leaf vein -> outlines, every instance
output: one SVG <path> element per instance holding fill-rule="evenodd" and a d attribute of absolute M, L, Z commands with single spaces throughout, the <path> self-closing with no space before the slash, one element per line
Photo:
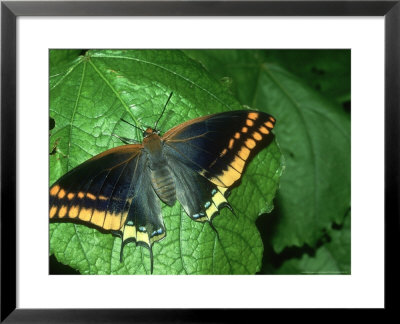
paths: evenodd
<path fill-rule="evenodd" d="M 209 95 L 215 100 L 226 107 L 230 110 L 232 110 L 232 108 L 220 99 L 217 96 L 206 89 L 197 84 L 193 81 L 188 78 L 169 69 L 161 65 L 151 62 L 136 58 L 117 55 L 102 55 L 100 56 L 92 56 L 95 57 L 103 57 L 115 59 L 123 59 L 132 60 L 146 64 L 148 64 L 156 67 L 166 71 L 180 78 L 198 88 L 203 91 Z"/>

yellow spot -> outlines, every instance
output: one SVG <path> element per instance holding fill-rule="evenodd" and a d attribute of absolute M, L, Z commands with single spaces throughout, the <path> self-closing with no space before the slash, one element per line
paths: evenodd
<path fill-rule="evenodd" d="M 235 157 L 235 159 L 230 163 L 233 168 L 240 172 L 242 172 L 242 171 L 244 167 L 245 163 L 241 158 L 237 157 Z"/>
<path fill-rule="evenodd" d="M 263 123 L 267 126 L 267 127 L 272 129 L 274 126 L 269 120 L 268 122 Z"/>
<path fill-rule="evenodd" d="M 80 199 L 84 198 L 84 194 L 85 195 L 83 192 L 79 192 L 78 195 L 78 196 Z"/>
<path fill-rule="evenodd" d="M 107 230 L 117 230 L 121 227 L 119 226 L 120 224 L 121 218 L 118 214 L 116 215 L 112 214 L 107 214 L 106 218 L 104 221 L 103 228 Z"/>
<path fill-rule="evenodd" d="M 111 227 L 113 227 L 114 219 L 114 213 L 112 214 L 107 214 L 104 221 L 103 228 L 106 230 L 115 229 Z"/>
<path fill-rule="evenodd" d="M 248 148 L 252 149 L 256 146 L 256 142 L 252 139 L 250 138 L 246 140 L 245 144 Z"/>
<path fill-rule="evenodd" d="M 271 115 L 269 118 L 272 122 L 275 122 L 275 117 L 274 119 Z"/>
<path fill-rule="evenodd" d="M 121 217 L 123 217 L 121 213 L 107 213 L 104 223 L 103 228 L 107 230 L 119 230 L 121 226 Z M 126 215 L 128 214 L 126 213 L 125 213 Z"/>
<path fill-rule="evenodd" d="M 238 156 L 242 158 L 243 160 L 247 160 L 248 156 L 249 158 L 250 150 L 246 147 L 244 145 L 238 153 Z"/>
<path fill-rule="evenodd" d="M 211 204 L 209 208 L 206 209 L 206 214 L 208 219 L 211 219 L 213 215 L 217 212 L 218 212 L 218 210 L 214 204 Z"/>
<path fill-rule="evenodd" d="M 194 220 L 197 222 L 204 222 L 208 220 L 208 217 L 207 216 L 203 216 L 205 217 L 197 218 Z"/>
<path fill-rule="evenodd" d="M 84 221 L 89 221 L 91 217 L 92 213 L 92 209 L 82 208 L 81 209 L 81 210 L 79 214 L 79 219 L 83 220 Z"/>
<path fill-rule="evenodd" d="M 123 230 L 123 241 L 128 240 L 126 239 L 132 238 L 136 239 L 136 227 L 134 226 L 126 225 Z"/>
<path fill-rule="evenodd" d="M 217 186 L 218 189 L 224 196 L 225 192 L 229 189 L 224 187 L 218 186 Z"/>
<path fill-rule="evenodd" d="M 264 134 L 269 134 L 269 130 L 266 128 L 262 126 L 259 128 L 259 131 Z"/>
<path fill-rule="evenodd" d="M 235 139 L 240 139 L 240 133 L 238 132 L 236 132 L 234 136 Z"/>
<path fill-rule="evenodd" d="M 222 186 L 222 187 L 226 185 L 222 182 L 220 182 L 222 181 L 218 178 L 213 177 L 209 179 L 210 181 L 218 186 Z"/>
<path fill-rule="evenodd" d="M 261 141 L 262 139 L 262 137 L 260 133 L 256 132 L 255 131 L 252 135 L 254 139 L 258 140 L 256 141 Z"/>
<path fill-rule="evenodd" d="M 248 129 L 247 127 L 243 127 L 241 131 L 243 133 L 247 133 Z"/>
<path fill-rule="evenodd" d="M 59 213 L 58 214 L 59 217 L 62 218 L 66 215 L 67 211 L 67 206 L 62 206 L 60 209 Z"/>
<path fill-rule="evenodd" d="M 248 116 L 249 119 L 256 120 L 258 118 L 259 114 L 255 112 L 251 112 L 253 113 L 249 113 Z"/>
<path fill-rule="evenodd" d="M 90 222 L 96 225 L 101 227 L 103 224 L 105 216 L 105 211 L 94 210 Z"/>
<path fill-rule="evenodd" d="M 76 218 L 78 216 L 79 212 L 79 206 L 77 205 L 73 205 L 75 206 L 71 206 L 69 210 L 69 217 L 72 218 Z"/>
<path fill-rule="evenodd" d="M 226 148 L 220 153 L 220 157 L 222 157 L 226 154 L 228 150 Z"/>
<path fill-rule="evenodd" d="M 123 225 L 123 223 L 124 225 L 128 214 L 128 212 L 124 212 L 122 218 L 120 226 L 121 228 Z M 129 199 L 128 202 L 131 203 L 132 201 L 132 199 Z"/>
<path fill-rule="evenodd" d="M 60 190 L 60 186 L 59 185 L 55 185 L 57 186 L 52 187 L 50 191 L 50 195 L 55 196 L 58 192 Z"/>
<path fill-rule="evenodd" d="M 101 194 L 98 198 L 101 200 L 107 200 L 108 198 L 102 195 Z"/>
<path fill-rule="evenodd" d="M 87 198 L 88 198 L 92 200 L 96 200 L 96 196 L 90 193 L 88 193 L 86 194 Z"/>
<path fill-rule="evenodd" d="M 58 206 L 52 206 L 50 210 L 50 218 L 53 218 L 56 214 L 58 208 L 56 207 Z"/>
<path fill-rule="evenodd" d="M 234 139 L 230 139 L 228 148 L 231 149 L 233 148 L 234 143 Z"/>
<path fill-rule="evenodd" d="M 64 197 L 66 194 L 65 190 L 61 189 L 58 194 L 58 198 L 60 199 L 64 198 Z"/>
<path fill-rule="evenodd" d="M 150 240 L 151 243 L 158 241 L 165 237 L 165 233 L 163 233 L 156 236 L 153 236 Z"/>
<path fill-rule="evenodd" d="M 253 127 L 254 123 L 252 120 L 248 119 L 246 121 L 246 125 L 251 127 L 252 125 Z"/>
<path fill-rule="evenodd" d="M 137 237 L 136 239 L 139 243 L 139 241 L 144 242 L 149 245 L 150 245 L 149 240 L 149 236 L 147 232 L 142 232 L 138 231 L 137 233 Z"/>
<path fill-rule="evenodd" d="M 75 197 L 75 194 L 73 193 L 69 193 L 67 196 L 68 199 L 71 200 Z"/>
<path fill-rule="evenodd" d="M 228 170 L 224 171 L 223 172 L 222 176 L 220 177 L 225 186 L 230 187 L 234 182 L 240 178 L 241 174 L 230 166 L 228 166 Z"/>
<path fill-rule="evenodd" d="M 212 199 L 216 206 L 218 206 L 218 207 L 223 203 L 227 202 L 227 201 L 223 195 L 220 191 L 216 191 L 218 192 L 212 197 Z"/>

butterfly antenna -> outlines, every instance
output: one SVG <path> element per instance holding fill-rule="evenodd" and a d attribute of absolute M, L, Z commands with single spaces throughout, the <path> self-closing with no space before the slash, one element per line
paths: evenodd
<path fill-rule="evenodd" d="M 171 92 L 167 100 L 167 102 L 166 102 L 161 114 L 155 124 L 154 128 L 155 130 L 157 129 L 157 125 L 164 113 L 168 103 L 169 103 L 170 99 L 172 96 L 173 92 Z"/>
<path fill-rule="evenodd" d="M 125 144 L 138 144 L 139 142 L 133 139 L 131 139 L 124 137 L 119 136 L 113 133 L 112 136 L 116 137 L 117 138 L 122 142 Z"/>
<path fill-rule="evenodd" d="M 121 117 L 121 121 L 122 121 L 137 129 L 139 129 L 143 134 L 144 130 L 143 129 L 129 122 L 122 118 Z"/>

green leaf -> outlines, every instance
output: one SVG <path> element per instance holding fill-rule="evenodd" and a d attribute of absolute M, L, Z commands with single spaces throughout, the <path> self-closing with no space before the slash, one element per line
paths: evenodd
<path fill-rule="evenodd" d="M 233 88 L 238 94 L 242 102 L 250 102 L 256 87 L 260 64 L 266 63 L 279 65 L 302 80 L 308 85 L 321 94 L 341 104 L 351 99 L 351 54 L 350 50 L 269 50 L 265 51 L 231 50 L 194 51 L 188 50 L 186 52 L 189 56 L 202 62 L 210 72 L 221 78 L 224 77 L 233 83 Z M 240 87 L 236 86 L 240 83 Z"/>
<path fill-rule="evenodd" d="M 50 183 L 54 183 L 61 175 L 93 156 L 108 149 L 123 144 L 111 134 L 141 140 L 141 134 L 134 128 L 122 122 L 121 117 L 140 127 L 154 125 L 171 91 L 174 93 L 159 126 L 165 131 L 189 119 L 212 113 L 243 108 L 235 98 L 198 63 L 192 60 L 180 51 L 152 50 L 124 51 L 110 50 L 90 50 L 83 56 L 71 57 L 68 65 L 64 61 L 50 66 L 50 115 L 55 121 L 55 127 L 51 130 L 50 147 L 55 147 L 55 154 L 50 155 Z M 261 212 L 270 211 L 273 207 L 272 203 L 282 171 L 281 155 L 278 147 L 274 141 L 268 148 L 259 153 L 249 165 L 239 187 L 233 190 L 229 200 L 236 213 L 237 218 L 225 208 L 213 223 L 219 233 L 220 241 L 208 224 L 194 222 L 185 214 L 178 202 L 172 208 L 163 205 L 162 210 L 168 237 L 153 246 L 154 274 L 249 274 L 257 272 L 261 266 L 263 247 L 259 232 L 255 226 L 255 220 Z M 124 262 L 120 263 L 119 256 L 121 239 L 85 226 L 68 223 L 51 223 L 50 228 L 50 250 L 60 262 L 69 265 L 84 274 L 144 274 L 150 272 L 149 251 L 130 242 L 124 249 Z"/>
<path fill-rule="evenodd" d="M 268 62 L 277 63 L 306 82 L 310 86 L 324 95 L 335 100 L 339 103 L 349 101 L 351 97 L 350 88 L 351 90 L 351 54 L 350 50 L 271 50 L 266 53 Z"/>
<path fill-rule="evenodd" d="M 185 51 L 188 55 L 197 60 L 219 79 L 231 79 L 231 89 L 244 104 L 268 111 L 277 119 L 275 134 L 285 159 L 286 168 L 280 182 L 280 187 L 275 204 L 279 215 L 279 220 L 273 233 L 272 242 L 276 252 L 281 252 L 285 247 L 292 246 L 314 245 L 323 234 L 323 230 L 330 228 L 332 221 L 340 225 L 350 205 L 350 118 L 337 103 L 321 95 L 302 80 L 277 65 L 269 63 L 269 51 L 224 50 L 202 51 Z"/>
<path fill-rule="evenodd" d="M 243 104 L 251 106 L 258 84 L 258 77 L 260 73 L 260 66 L 266 59 L 266 51 L 250 50 L 207 50 L 203 51 L 193 50 L 185 50 L 185 53 L 192 58 L 198 61 L 225 86 L 230 88 L 230 90 Z"/>
<path fill-rule="evenodd" d="M 287 173 L 282 177 L 279 201 L 282 212 L 285 217 L 279 222 L 274 240 L 275 249 L 279 252 L 286 246 L 294 245 L 299 246 L 307 243 L 313 246 L 321 234 L 322 230 L 329 227 L 332 222 L 341 224 L 344 216 L 350 205 L 350 122 L 345 113 L 329 101 L 320 96 L 284 70 L 276 66 L 263 64 L 260 79 L 260 86 L 254 101 L 259 106 L 262 101 L 281 123 L 276 126 L 276 133 L 287 164 Z M 285 237 L 282 232 L 286 233 Z"/>
<path fill-rule="evenodd" d="M 305 254 L 300 258 L 294 258 L 284 262 L 280 268 L 276 270 L 275 274 L 296 274 L 300 273 L 305 274 L 350 274 L 350 268 L 351 260 L 349 251 L 351 247 L 350 222 L 350 213 L 345 219 L 342 227 L 338 229 L 332 229 L 328 232 L 330 239 L 330 241 L 324 244 L 317 249 L 314 255 Z"/>
<path fill-rule="evenodd" d="M 80 50 L 50 50 L 50 54 L 49 56 L 51 73 L 50 84 L 50 89 L 57 85 L 57 83 L 63 80 L 66 75 L 73 70 L 74 66 L 71 62 L 75 62 L 75 64 L 79 64 L 81 59 L 79 57 L 82 51 Z"/>

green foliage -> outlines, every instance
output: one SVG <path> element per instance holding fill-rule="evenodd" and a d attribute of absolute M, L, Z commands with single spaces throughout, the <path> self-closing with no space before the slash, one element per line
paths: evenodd
<path fill-rule="evenodd" d="M 330 228 L 328 231 L 328 235 L 326 235 L 329 239 L 318 247 L 311 255 L 306 253 L 305 253 L 299 258 L 292 258 L 285 261 L 274 273 L 281 274 L 350 274 L 350 250 L 351 246 L 350 225 L 350 213 L 345 217 L 343 225 L 339 228 Z"/>
<path fill-rule="evenodd" d="M 159 127 L 165 131 L 189 119 L 208 114 L 230 110 L 243 109 L 239 102 L 229 92 L 225 83 L 220 82 L 200 64 L 180 51 L 140 50 L 136 51 L 98 50 L 84 52 L 76 51 L 52 50 L 50 54 L 50 116 L 55 122 L 55 127 L 51 130 L 50 145 L 50 184 L 54 183 L 64 173 L 93 156 L 110 148 L 123 144 L 114 135 L 141 140 L 140 131 L 121 121 L 121 117 L 140 127 L 154 125 L 171 91 L 174 93 Z M 225 208 L 213 223 L 220 236 L 220 240 L 209 225 L 192 221 L 183 211 L 179 203 L 172 207 L 162 206 L 167 235 L 166 239 L 153 245 L 154 263 L 154 274 L 253 274 L 260 270 L 262 265 L 263 243 L 255 222 L 260 213 L 272 211 L 275 194 L 283 168 L 281 153 L 275 141 L 269 147 L 256 156 L 247 169 L 240 186 L 234 189 L 229 199 L 236 213 L 237 218 Z M 55 255 L 57 260 L 78 270 L 83 274 L 145 274 L 150 272 L 149 251 L 130 242 L 124 249 L 124 262 L 120 263 L 119 256 L 121 239 L 86 226 L 68 223 L 51 223 L 50 228 L 50 253 Z M 264 105 L 253 107 L 269 112 Z"/>
<path fill-rule="evenodd" d="M 339 103 L 343 103 L 350 100 L 351 72 L 350 66 L 351 60 L 351 55 L 350 50 L 314 50 L 310 51 L 300 50 L 274 50 L 266 52 L 266 56 L 269 61 L 280 65 L 300 78 L 310 86 L 325 96 Z"/>

